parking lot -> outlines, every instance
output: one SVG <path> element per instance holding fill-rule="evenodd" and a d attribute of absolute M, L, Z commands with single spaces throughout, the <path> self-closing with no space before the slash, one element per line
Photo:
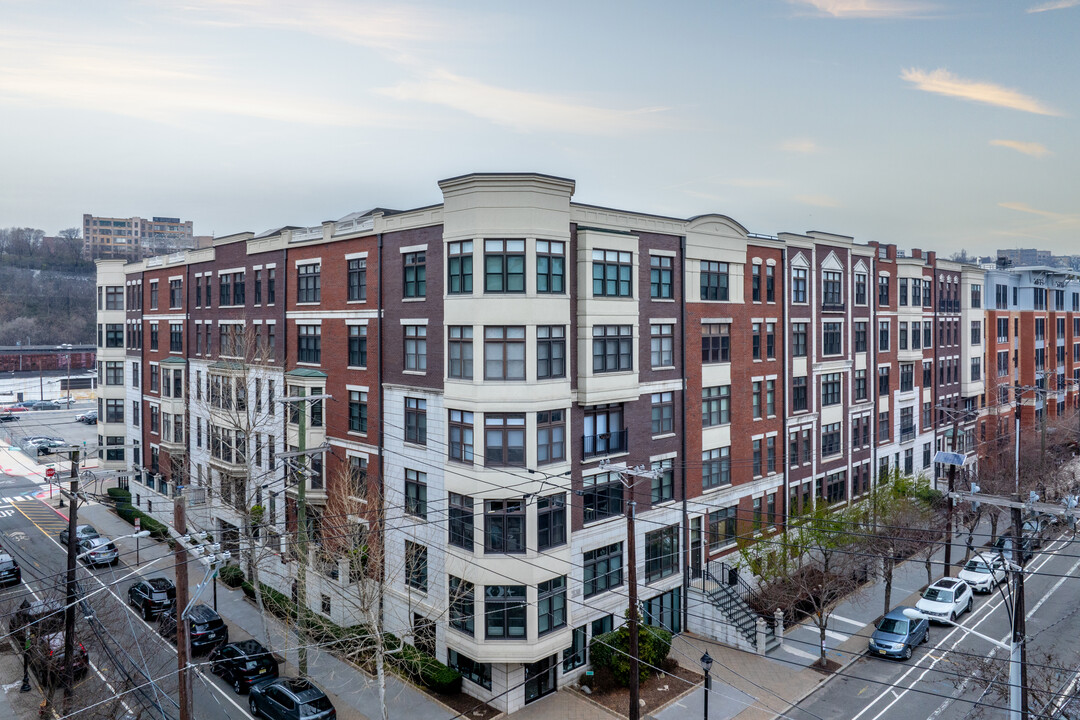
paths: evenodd
<path fill-rule="evenodd" d="M 25 448 L 27 456 L 41 463 L 55 462 L 57 458 L 51 455 L 37 456 L 33 448 L 24 447 L 24 439 L 35 436 L 49 436 L 61 439 L 70 445 L 96 448 L 97 442 L 96 426 L 75 422 L 75 417 L 96 407 L 95 401 L 90 400 L 73 402 L 70 409 L 22 412 L 13 414 L 15 419 L 0 425 L 0 434 L 7 442 Z"/>

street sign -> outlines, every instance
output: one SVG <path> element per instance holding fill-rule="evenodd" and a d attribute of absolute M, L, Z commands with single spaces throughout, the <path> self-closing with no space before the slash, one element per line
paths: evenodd
<path fill-rule="evenodd" d="M 136 532 L 139 532 L 141 527 L 141 518 L 137 516 L 136 518 L 135 516 L 135 524 L 134 522 Z"/>
<path fill-rule="evenodd" d="M 950 465 L 961 467 L 964 465 L 965 458 L 964 454 L 951 452 L 938 451 L 935 456 L 935 463 Z"/>
<path fill-rule="evenodd" d="M 54 467 L 47 467 L 44 475 L 48 478 L 52 478 L 56 476 L 56 471 Z"/>

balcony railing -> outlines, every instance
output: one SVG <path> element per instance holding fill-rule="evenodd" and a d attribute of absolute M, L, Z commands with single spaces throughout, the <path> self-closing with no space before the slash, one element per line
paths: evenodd
<path fill-rule="evenodd" d="M 827 312 L 842 312 L 846 310 L 846 305 L 843 301 L 835 300 L 837 301 L 827 299 L 822 302 L 822 311 Z"/>
<path fill-rule="evenodd" d="M 626 452 L 628 448 L 628 431 L 624 429 L 590 436 L 583 436 L 583 457 L 592 457 Z"/>

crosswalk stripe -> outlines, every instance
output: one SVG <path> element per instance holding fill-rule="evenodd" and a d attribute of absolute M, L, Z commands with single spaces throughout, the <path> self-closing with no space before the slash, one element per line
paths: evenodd
<path fill-rule="evenodd" d="M 861 629 L 861 628 L 870 623 L 865 622 L 861 622 L 851 619 L 834 614 L 830 615 L 830 619 L 835 620 L 851 625 L 855 626 Z"/>
<path fill-rule="evenodd" d="M 792 647 L 786 643 L 781 647 L 784 651 L 801 658 L 813 660 L 819 658 L 817 656 L 797 648 Z"/>

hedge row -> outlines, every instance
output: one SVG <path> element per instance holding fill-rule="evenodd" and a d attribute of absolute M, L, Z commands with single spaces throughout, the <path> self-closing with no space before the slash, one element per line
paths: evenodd
<path fill-rule="evenodd" d="M 625 687 L 629 685 L 629 628 L 624 625 L 617 629 L 593 638 L 589 646 L 589 654 L 594 666 L 609 668 L 618 684 Z M 638 656 L 640 660 L 639 667 L 639 679 L 642 683 L 649 677 L 650 667 L 660 667 L 669 655 L 672 635 L 669 631 L 653 626 L 641 626 L 639 634 Z"/>
<path fill-rule="evenodd" d="M 113 500 L 117 515 L 134 526 L 135 518 L 140 518 L 140 529 L 149 531 L 152 538 L 163 541 L 167 541 L 171 539 L 168 527 L 151 516 L 135 508 L 131 503 L 131 492 L 116 487 L 107 489 L 108 496 Z"/>

